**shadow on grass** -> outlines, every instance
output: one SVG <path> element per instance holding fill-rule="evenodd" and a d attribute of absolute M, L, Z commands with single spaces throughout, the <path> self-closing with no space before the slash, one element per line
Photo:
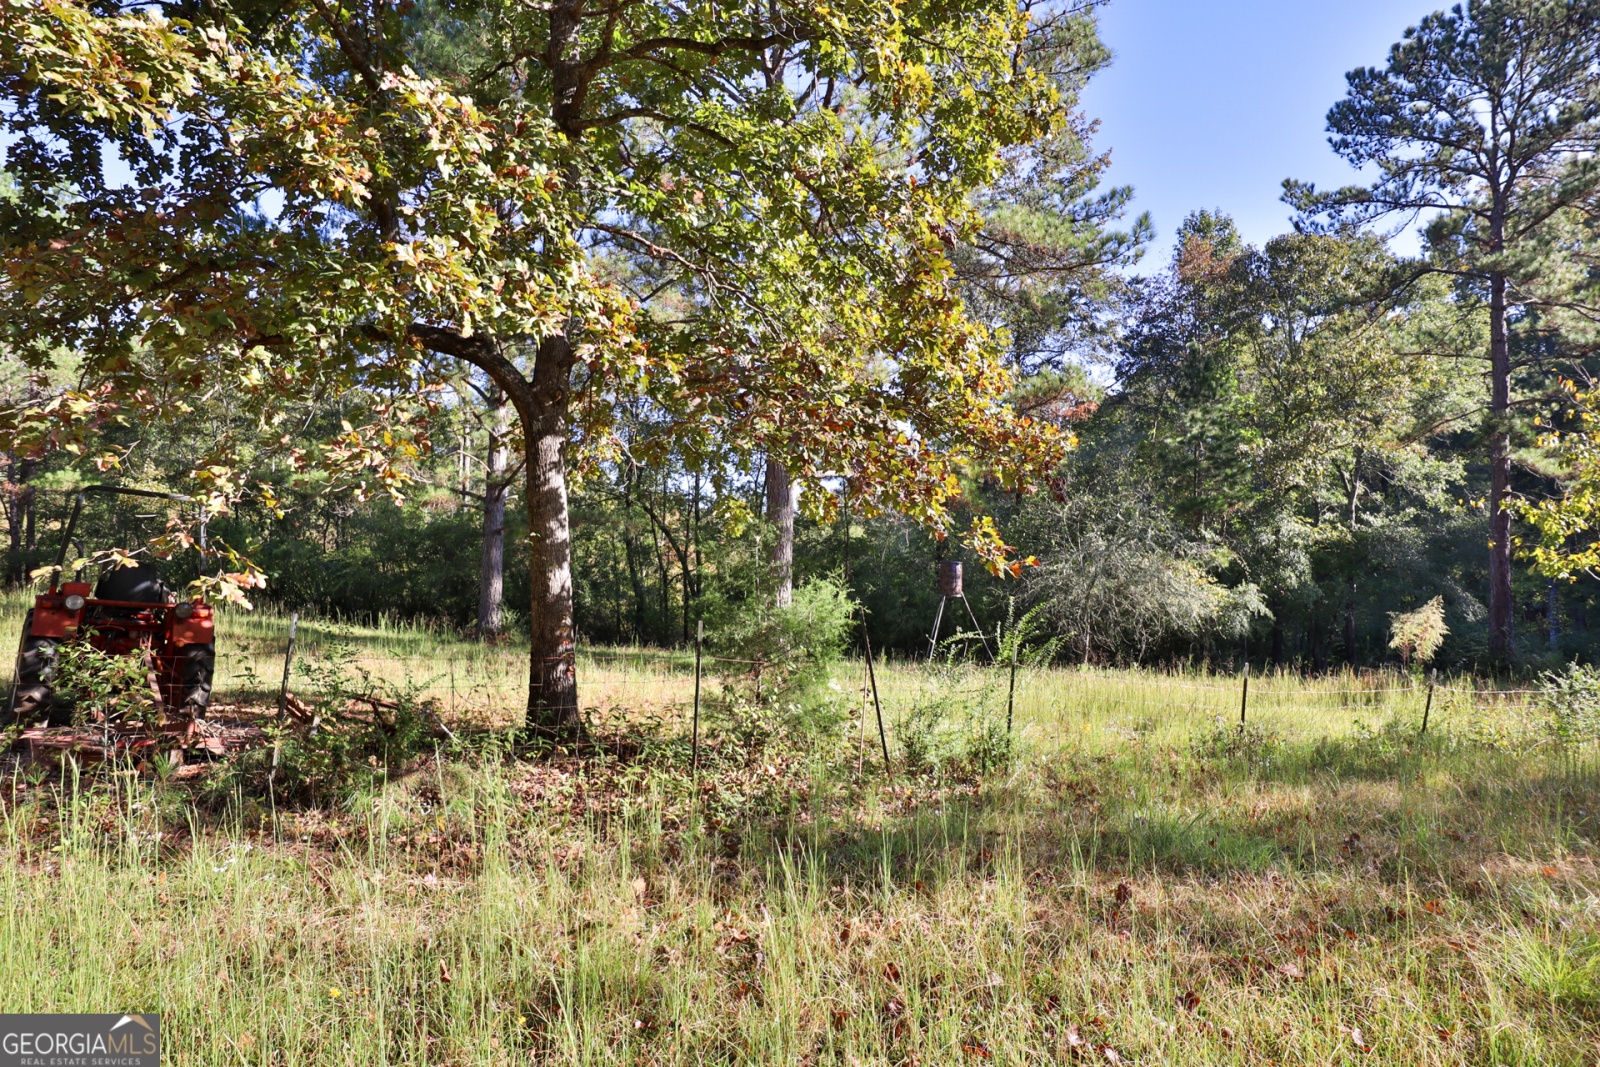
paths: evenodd
<path fill-rule="evenodd" d="M 828 883 L 865 885 L 887 881 L 935 890 L 947 881 L 975 876 L 1088 881 L 1149 875 L 1214 878 L 1272 873 L 1294 877 L 1352 871 L 1398 887 L 1435 879 L 1476 892 L 1480 861 L 1498 855 L 1559 854 L 1600 837 L 1600 769 L 1593 759 L 1562 754 L 1524 756 L 1439 740 L 1396 751 L 1370 741 L 1324 741 L 1302 746 L 1281 746 L 1269 761 L 1190 761 L 1158 768 L 1152 759 L 1076 757 L 1048 766 L 1035 780 L 985 784 L 964 795 L 931 795 L 875 822 L 820 820 L 801 832 L 780 828 L 768 835 L 765 855 L 746 854 L 750 862 L 814 864 Z"/>
<path fill-rule="evenodd" d="M 1150 876 L 1212 879 L 1352 874 L 1397 887 L 1439 882 L 1470 892 L 1490 858 L 1580 852 L 1600 836 L 1600 770 L 1591 753 L 1510 753 L 1444 736 L 1402 742 L 1383 736 L 1272 745 L 1269 750 L 1209 758 L 1133 744 L 1110 755 L 1064 749 L 991 775 L 898 775 L 886 780 L 870 760 L 857 775 L 851 745 L 822 761 L 792 747 L 753 750 L 718 737 L 705 742 L 699 776 L 691 776 L 689 739 L 668 731 L 598 730 L 584 747 L 532 743 L 515 733 L 464 724 L 449 735 L 417 734 L 388 750 L 381 731 L 367 731 L 363 748 L 333 737 L 326 752 L 284 746 L 274 774 L 271 744 L 220 762 L 193 783 L 173 783 L 190 826 L 202 834 L 299 814 L 359 825 L 370 798 L 394 789 L 397 803 L 443 804 L 440 782 L 452 766 L 464 774 L 455 801 L 480 807 L 496 792 L 508 836 L 525 842 L 528 855 L 561 824 L 601 841 L 650 842 L 658 863 L 722 863 L 769 878 L 803 878 L 863 891 L 887 885 L 936 893 L 945 886 L 994 879 L 1090 888 Z M 115 777 L 110 767 L 84 774 L 90 783 Z"/>

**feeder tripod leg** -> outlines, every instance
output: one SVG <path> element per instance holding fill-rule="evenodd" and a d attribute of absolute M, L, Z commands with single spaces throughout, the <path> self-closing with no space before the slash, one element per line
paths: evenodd
<path fill-rule="evenodd" d="M 991 662 L 997 662 L 995 654 L 990 648 L 985 634 L 975 615 L 966 596 L 963 591 L 961 598 L 968 612 L 969 616 Z"/>
<path fill-rule="evenodd" d="M 870 643 L 870 637 L 865 630 L 865 612 L 863 608 L 863 637 L 868 677 L 872 693 L 886 776 L 892 773 L 891 765 L 879 695 L 876 683 L 872 649 Z"/>
<path fill-rule="evenodd" d="M 940 600 L 932 630 L 930 634 L 930 644 L 927 662 L 932 663 L 937 649 L 937 639 L 942 622 L 942 618 L 948 598 L 942 595 Z"/>

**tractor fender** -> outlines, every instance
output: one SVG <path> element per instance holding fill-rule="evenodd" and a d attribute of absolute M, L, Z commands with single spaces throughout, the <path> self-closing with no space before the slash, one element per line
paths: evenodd
<path fill-rule="evenodd" d="M 200 609 L 188 619 L 174 619 L 170 631 L 172 644 L 179 647 L 195 645 L 208 645 L 214 643 L 214 621 L 208 609 Z"/>
<path fill-rule="evenodd" d="M 28 615 L 26 635 L 59 639 L 73 638 L 77 636 L 82 619 L 82 611 L 72 611 L 65 606 L 67 596 L 76 595 L 86 597 L 90 594 L 90 584 L 81 582 L 69 582 L 62 585 L 59 590 L 37 597 L 33 609 Z"/>
<path fill-rule="evenodd" d="M 41 597 L 36 600 L 28 632 L 31 636 L 61 639 L 77 637 L 81 613 L 68 610 L 59 597 Z"/>

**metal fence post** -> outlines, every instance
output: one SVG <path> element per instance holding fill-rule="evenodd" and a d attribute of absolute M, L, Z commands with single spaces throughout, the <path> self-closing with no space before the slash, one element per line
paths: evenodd
<path fill-rule="evenodd" d="M 1425 705 L 1425 709 L 1420 732 L 1421 735 L 1426 735 L 1428 728 L 1436 681 L 1437 668 L 1430 668 L 1428 686 Z"/>
<path fill-rule="evenodd" d="M 1017 669 L 1018 643 L 1017 634 L 1012 634 L 1013 645 L 1011 649 L 1007 712 L 1007 733 L 1011 733 L 1013 728 L 1014 708 L 1014 699 Z"/>
<path fill-rule="evenodd" d="M 1246 721 L 1250 674 L 1250 665 L 1247 659 L 1244 664 L 1241 698 L 1239 727 L 1242 734 L 1246 725 Z"/>
<path fill-rule="evenodd" d="M 692 725 L 692 754 L 691 765 L 692 775 L 698 776 L 698 765 L 700 722 L 700 699 L 702 664 L 703 620 L 697 620 L 695 647 L 695 665 Z"/>
<path fill-rule="evenodd" d="M 291 677 L 292 660 L 296 645 L 298 612 L 291 613 L 290 625 L 278 705 L 278 723 L 281 730 L 287 717 L 289 688 Z M 282 737 L 281 732 L 274 745 L 271 767 L 269 773 L 269 781 L 274 778 L 280 762 L 282 747 Z"/>

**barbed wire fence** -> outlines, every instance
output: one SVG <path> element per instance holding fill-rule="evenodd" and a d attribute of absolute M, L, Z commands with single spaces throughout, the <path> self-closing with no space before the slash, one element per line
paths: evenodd
<path fill-rule="evenodd" d="M 885 712 L 902 711 L 908 687 L 944 684 L 959 675 L 1002 687 L 1006 733 L 1023 728 L 1053 726 L 1058 742 L 1077 719 L 1113 728 L 1106 713 L 1222 719 L 1234 709 L 1241 731 L 1254 717 L 1322 717 L 1341 713 L 1418 714 L 1417 733 L 1427 734 L 1438 710 L 1456 716 L 1466 707 L 1487 711 L 1539 697 L 1545 691 L 1533 687 L 1497 688 L 1492 682 L 1458 678 L 1442 683 L 1435 674 L 1408 677 L 1385 671 L 1367 675 L 1370 685 L 1358 681 L 1330 688 L 1281 670 L 1253 674 L 1248 666 L 1236 676 L 1169 674 L 1148 670 L 1118 671 L 1025 662 L 1018 654 L 1019 641 L 990 652 L 988 663 L 946 661 L 937 669 L 922 657 L 890 661 L 874 651 L 868 640 L 859 659 L 860 765 L 864 765 L 867 736 L 875 721 L 885 768 L 893 766 L 888 735 L 901 724 Z M 692 767 L 699 770 L 707 676 L 761 675 L 778 664 L 759 657 L 727 655 L 712 651 L 702 622 L 688 650 L 651 650 L 575 644 L 556 658 L 577 668 L 581 659 L 592 667 L 634 661 L 668 684 L 666 689 L 642 700 L 676 706 L 675 718 L 690 736 Z M 451 648 L 432 647 L 424 659 L 441 687 L 447 678 L 450 716 L 505 704 L 527 662 L 523 654 L 495 655 L 491 646 L 480 646 L 470 655 L 455 656 Z M 288 680 L 287 648 L 277 652 L 283 674 L 273 680 L 279 705 Z M 891 690 L 880 689 L 879 668 L 889 668 Z M 673 696 L 670 687 L 691 683 L 691 692 Z M 318 626 L 337 641 L 337 627 Z M 625 699 L 609 710 L 620 713 L 630 701 Z M 402 658 L 407 654 L 396 649 L 389 655 Z"/>

